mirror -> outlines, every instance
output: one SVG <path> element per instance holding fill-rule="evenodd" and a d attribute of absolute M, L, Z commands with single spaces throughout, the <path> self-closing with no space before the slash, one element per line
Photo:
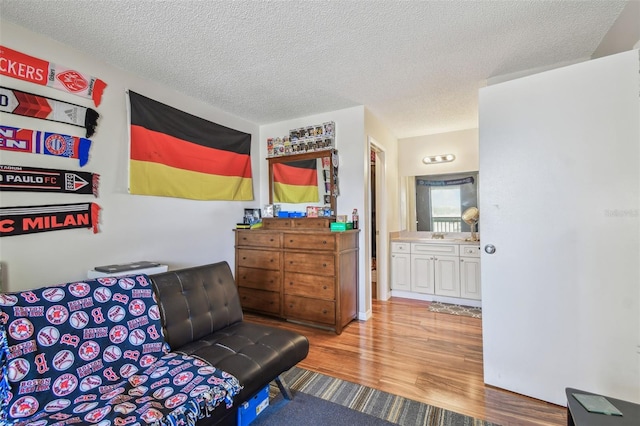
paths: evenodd
<path fill-rule="evenodd" d="M 478 207 L 478 172 L 472 172 L 443 174 L 435 175 L 407 176 L 407 222 L 409 231 L 450 232 L 472 232 L 472 227 L 462 219 L 462 215 L 469 207 Z"/>
<path fill-rule="evenodd" d="M 334 216 L 337 209 L 336 190 L 337 176 L 337 169 L 332 161 L 332 156 L 335 150 L 318 151 L 267 158 L 269 165 L 269 204 L 282 204 L 282 210 L 301 210 L 299 203 L 308 206 L 330 206 Z M 291 208 L 286 207 L 293 204 Z"/>

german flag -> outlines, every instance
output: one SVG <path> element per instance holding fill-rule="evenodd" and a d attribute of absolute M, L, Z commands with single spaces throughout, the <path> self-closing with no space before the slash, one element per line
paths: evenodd
<path fill-rule="evenodd" d="M 253 200 L 251 163 L 250 158 L 251 138 L 250 134 L 228 128 L 181 111 L 133 92 L 129 90 L 130 114 L 130 162 L 129 189 L 131 194 L 163 196 L 201 200 L 235 200 Z"/>
<path fill-rule="evenodd" d="M 315 202 L 319 202 L 317 168 L 317 159 L 294 161 L 284 163 L 277 163 L 273 164 L 274 203 L 292 203 Z"/>

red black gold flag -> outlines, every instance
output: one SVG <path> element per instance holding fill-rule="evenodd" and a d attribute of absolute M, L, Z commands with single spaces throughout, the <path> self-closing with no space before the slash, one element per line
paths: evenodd
<path fill-rule="evenodd" d="M 277 163 L 273 164 L 273 180 L 274 202 L 279 203 L 292 203 L 315 202 L 319 202 L 317 168 L 317 159 L 294 161 L 283 163 Z"/>
<path fill-rule="evenodd" d="M 130 114 L 130 164 L 129 189 L 131 194 L 164 196 L 202 200 L 253 200 L 250 152 L 252 135 L 228 128 L 181 111 L 133 92 L 129 90 Z"/>
<path fill-rule="evenodd" d="M 75 204 L 45 205 L 39 206 L 12 207 L 0 208 L 0 237 L 67 229 L 84 228 L 92 228 L 94 233 L 98 232 L 99 213 L 100 209 L 99 205 L 95 203 L 77 203 Z"/>

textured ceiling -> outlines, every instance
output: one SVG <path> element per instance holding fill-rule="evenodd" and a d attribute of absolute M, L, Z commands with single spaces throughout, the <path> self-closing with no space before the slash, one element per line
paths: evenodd
<path fill-rule="evenodd" d="M 363 104 L 399 138 L 477 127 L 477 93 L 488 78 L 590 57 L 623 8 L 625 1 L 381 1 L 174 1 L 0 0 L 0 17 L 95 56 L 115 66 L 160 83 L 253 122 L 264 124 Z"/>

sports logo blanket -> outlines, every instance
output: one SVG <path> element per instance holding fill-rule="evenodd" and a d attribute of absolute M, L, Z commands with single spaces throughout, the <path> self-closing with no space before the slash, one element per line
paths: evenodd
<path fill-rule="evenodd" d="M 0 294 L 0 324 L 6 334 L 4 369 L 10 388 L 0 400 L 0 423 L 41 426 L 57 424 L 82 424 L 121 425 L 134 423 L 160 425 L 192 425 L 221 402 L 230 406 L 233 398 L 240 389 L 237 379 L 199 359 L 168 352 L 168 346 L 163 338 L 159 312 L 149 280 L 146 274 L 119 278 L 102 278 L 17 293 Z"/>

